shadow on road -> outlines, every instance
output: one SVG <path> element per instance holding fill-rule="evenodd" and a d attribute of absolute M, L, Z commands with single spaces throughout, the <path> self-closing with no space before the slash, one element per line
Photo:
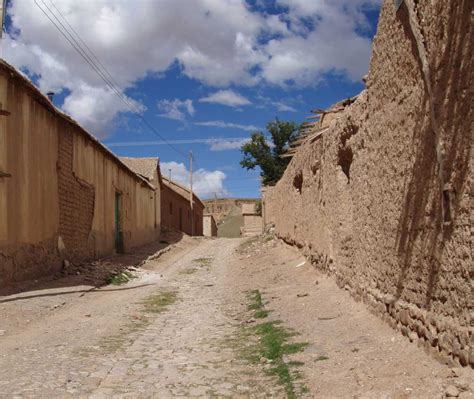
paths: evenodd
<path fill-rule="evenodd" d="M 30 299 L 34 298 L 49 297 L 59 296 L 73 294 L 82 293 L 86 294 L 84 293 L 91 294 L 99 292 L 95 290 L 99 287 L 91 287 L 93 288 L 77 290 L 51 292 L 43 294 L 39 294 L 20 296 L 16 296 L 4 299 L 0 299 L 0 303 L 12 302 Z M 103 290 L 99 291 L 102 293 L 107 292 L 126 291 L 141 288 L 152 285 L 154 284 L 142 284 L 140 285 L 123 287 L 121 288 L 116 288 Z"/>
<path fill-rule="evenodd" d="M 9 296 L 31 291 L 49 290 L 53 289 L 83 286 L 89 286 L 91 288 L 49 293 L 43 296 L 54 296 L 67 294 L 87 292 L 105 285 L 110 277 L 114 275 L 125 271 L 131 267 L 136 267 L 153 255 L 181 241 L 184 235 L 181 232 L 164 230 L 159 241 L 154 242 L 138 247 L 134 248 L 127 253 L 114 255 L 94 260 L 87 261 L 79 263 L 72 263 L 56 274 L 45 278 L 12 284 L 5 287 L 0 287 L 0 303 L 42 296 L 41 294 L 10 298 L 1 298 Z M 129 289 L 139 288 L 137 287 L 130 287 Z"/>

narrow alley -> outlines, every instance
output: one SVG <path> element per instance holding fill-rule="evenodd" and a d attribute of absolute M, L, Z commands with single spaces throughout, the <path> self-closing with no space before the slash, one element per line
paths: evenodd
<path fill-rule="evenodd" d="M 99 288 L 83 285 L 61 284 L 61 280 L 52 281 L 43 288 L 0 297 L 2 319 L 0 337 L 0 397 L 160 397 L 341 397 L 370 398 L 441 397 L 447 388 L 469 391 L 468 370 L 452 369 L 438 362 L 369 312 L 363 304 L 357 303 L 330 279 L 315 271 L 297 250 L 268 235 L 250 240 L 186 238 L 160 257 L 147 262 L 135 272 L 136 278 L 122 285 L 107 285 Z M 275 342 L 281 346 L 276 351 L 263 345 L 272 339 L 271 335 L 280 337 Z"/>

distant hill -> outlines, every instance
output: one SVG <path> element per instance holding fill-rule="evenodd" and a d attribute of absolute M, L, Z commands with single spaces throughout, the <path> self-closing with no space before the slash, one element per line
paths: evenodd
<path fill-rule="evenodd" d="M 241 208 L 242 203 L 256 203 L 260 199 L 250 198 L 219 198 L 215 199 L 204 200 L 203 202 L 205 206 L 205 214 L 209 214 L 213 215 L 217 223 L 218 223 L 225 219 L 228 214 L 236 207 Z"/>
<path fill-rule="evenodd" d="M 228 212 L 225 216 L 218 224 L 218 231 L 217 233 L 218 237 L 236 238 L 240 236 L 240 230 L 243 225 L 244 220 L 240 206 L 234 205 Z"/>
<path fill-rule="evenodd" d="M 205 207 L 205 214 L 211 214 L 214 218 L 218 226 L 218 236 L 232 238 L 240 237 L 240 230 L 243 225 L 244 221 L 242 214 L 242 204 L 252 203 L 253 204 L 257 203 L 261 199 L 251 198 L 216 198 L 216 199 L 203 200 Z"/>

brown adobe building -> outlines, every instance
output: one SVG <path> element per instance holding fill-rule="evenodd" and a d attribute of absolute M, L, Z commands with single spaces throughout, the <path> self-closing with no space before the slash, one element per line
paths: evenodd
<path fill-rule="evenodd" d="M 162 180 L 159 161 L 158 157 L 137 158 L 129 157 L 120 157 L 120 160 L 134 172 L 145 179 L 156 188 L 156 189 L 153 195 L 154 199 L 154 227 L 159 231 L 161 227 L 161 194 Z"/>
<path fill-rule="evenodd" d="M 203 215 L 205 206 L 197 196 L 193 193 L 193 210 L 191 210 L 190 199 L 190 190 L 179 184 L 162 176 L 161 197 L 161 216 L 162 226 L 183 232 L 189 235 L 198 236 L 203 236 Z"/>
<path fill-rule="evenodd" d="M 18 70 L 0 60 L 0 287 L 9 283 L 48 275 L 60 270 L 64 260 L 79 262 L 130 249 L 159 239 L 160 230 L 157 218 L 156 195 L 161 192 L 147 179 L 132 170 L 93 136 L 67 115 L 57 108 L 27 79 Z"/>

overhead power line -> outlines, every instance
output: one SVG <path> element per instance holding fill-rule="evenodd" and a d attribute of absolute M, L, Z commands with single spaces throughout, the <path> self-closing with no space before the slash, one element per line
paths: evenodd
<path fill-rule="evenodd" d="M 44 8 L 39 4 L 38 0 L 34 0 L 35 4 L 68 42 L 74 49 L 86 62 L 107 86 L 127 107 L 132 113 L 136 114 L 143 123 L 157 136 L 167 143 L 167 141 L 142 114 L 138 106 L 130 101 L 123 93 L 116 81 L 111 74 L 90 48 L 86 45 L 84 41 L 55 5 L 52 0 L 49 0 L 51 5 L 58 11 L 59 16 L 46 4 L 45 0 L 40 0 Z M 187 154 L 178 149 L 170 143 L 166 144 L 184 158 L 187 159 Z"/>
<path fill-rule="evenodd" d="M 130 101 L 128 97 L 124 95 L 119 85 L 110 72 L 86 43 L 55 4 L 53 0 L 49 0 L 51 7 L 43 0 L 34 0 L 35 4 L 73 48 L 84 60 L 106 85 L 126 106 L 132 113 L 136 114 L 139 118 L 151 131 L 154 134 L 162 140 L 161 142 L 150 142 L 149 145 L 159 145 L 166 144 L 177 153 L 185 159 L 187 159 L 187 154 L 176 148 L 173 144 L 185 143 L 189 144 L 201 142 L 209 144 L 218 143 L 223 139 L 177 140 L 168 140 L 161 135 L 155 128 L 142 114 L 140 109 L 135 103 Z M 204 179 L 199 182 L 210 185 L 211 181 L 221 179 Z M 241 137 L 237 138 L 227 138 L 223 140 L 240 140 L 247 139 L 247 137 Z M 255 179 L 243 178 L 241 179 L 225 179 L 225 181 L 236 180 L 246 180 L 250 181 Z M 109 143 L 108 146 L 120 146 L 122 143 Z M 247 190 L 239 187 L 241 191 L 255 191 L 251 187 Z M 140 145 L 133 143 L 129 143 L 129 145 Z"/>
<path fill-rule="evenodd" d="M 74 28 L 60 10 L 55 4 L 53 0 L 49 0 L 52 5 L 57 11 L 62 18 L 68 26 L 73 32 L 79 40 L 81 43 L 87 49 L 89 53 L 106 74 L 108 79 L 118 88 L 120 88 L 120 86 L 111 74 L 103 63 L 99 60 L 95 54 L 90 48 L 83 40 L 76 30 Z"/>

